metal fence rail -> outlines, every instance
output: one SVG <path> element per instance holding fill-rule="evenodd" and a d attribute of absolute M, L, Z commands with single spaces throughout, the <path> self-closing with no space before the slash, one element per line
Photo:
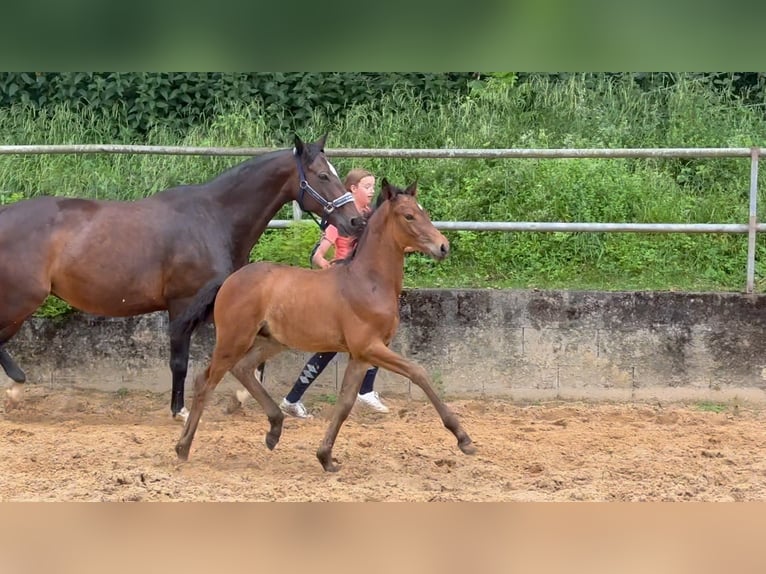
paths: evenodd
<path fill-rule="evenodd" d="M 760 157 L 766 154 L 766 147 L 738 148 L 597 148 L 525 149 L 519 148 L 497 149 L 407 149 L 343 148 L 329 149 L 325 152 L 331 157 L 363 158 L 452 159 L 499 159 L 516 158 L 539 159 L 616 158 L 750 158 L 749 216 L 747 223 L 715 223 L 697 224 L 663 223 L 652 224 L 628 223 L 541 222 L 434 222 L 437 228 L 445 230 L 562 232 L 640 232 L 665 233 L 748 233 L 748 249 L 746 275 L 746 293 L 753 293 L 754 287 L 756 234 L 766 231 L 766 224 L 757 223 L 757 183 Z M 70 145 L 0 145 L 0 154 L 137 154 L 219 156 L 255 156 L 274 151 L 279 148 L 261 147 L 212 147 L 99 144 Z M 300 210 L 294 207 L 294 220 L 274 220 L 269 224 L 269 228 L 285 228 L 301 216 Z"/>

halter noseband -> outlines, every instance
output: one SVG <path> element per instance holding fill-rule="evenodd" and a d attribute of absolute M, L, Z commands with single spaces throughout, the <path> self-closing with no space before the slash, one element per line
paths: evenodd
<path fill-rule="evenodd" d="M 353 196 L 349 191 L 334 200 L 328 201 L 315 190 L 307 181 L 298 152 L 294 149 L 294 156 L 296 160 L 300 183 L 299 195 L 297 201 L 301 210 L 308 212 L 311 217 L 319 225 L 320 229 L 324 231 L 329 223 L 328 218 L 331 213 L 336 209 L 350 202 L 355 201 Z M 316 218 L 313 213 L 304 208 L 303 201 L 305 192 L 307 193 L 324 208 L 321 221 L 317 222 Z"/>

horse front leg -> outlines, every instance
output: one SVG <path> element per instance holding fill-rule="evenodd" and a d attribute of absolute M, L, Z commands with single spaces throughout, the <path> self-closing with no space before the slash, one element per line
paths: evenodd
<path fill-rule="evenodd" d="M 438 396 L 431 385 L 430 378 L 423 367 L 399 355 L 391 350 L 381 342 L 365 353 L 365 359 L 378 366 L 406 377 L 421 388 L 435 408 L 446 428 L 451 431 L 458 441 L 458 446 L 463 453 L 471 455 L 476 453 L 476 448 L 468 434 L 461 426 L 458 418 Z"/>
<path fill-rule="evenodd" d="M 354 405 L 365 374 L 370 365 L 366 362 L 350 358 L 342 381 L 340 393 L 330 424 L 316 454 L 325 471 L 330 472 L 337 472 L 340 468 L 332 456 L 332 449 L 340 429 Z"/>

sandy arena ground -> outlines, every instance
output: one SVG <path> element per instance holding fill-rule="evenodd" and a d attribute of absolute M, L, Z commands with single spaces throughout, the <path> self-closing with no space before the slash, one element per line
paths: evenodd
<path fill-rule="evenodd" d="M 429 403 L 385 396 L 392 413 L 384 415 L 354 410 L 339 434 L 333 454 L 343 466 L 338 473 L 324 473 L 314 454 L 325 431 L 331 406 L 305 397 L 315 417 L 309 420 L 286 419 L 282 440 L 272 453 L 262 443 L 268 423 L 254 400 L 232 413 L 230 393 L 218 391 L 204 414 L 187 463 L 179 463 L 173 449 L 183 427 L 169 417 L 169 395 L 138 392 L 121 394 L 29 386 L 20 407 L 0 409 L 0 501 L 587 501 L 766 501 L 766 404 L 726 404 L 720 413 L 700 404 L 550 402 L 526 404 L 495 400 L 462 400 L 449 402 L 480 450 L 474 457 L 463 455 Z"/>

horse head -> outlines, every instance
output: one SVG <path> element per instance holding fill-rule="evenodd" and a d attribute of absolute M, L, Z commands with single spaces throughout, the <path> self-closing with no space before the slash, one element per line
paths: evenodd
<path fill-rule="evenodd" d="M 302 210 L 315 213 L 322 218 L 320 226 L 324 229 L 328 223 L 333 224 L 342 235 L 352 236 L 359 235 L 364 228 L 366 221 L 356 208 L 352 195 L 345 188 L 336 170 L 326 157 L 324 147 L 327 135 L 326 133 L 314 143 L 304 143 L 296 134 L 295 138 L 294 153 L 299 179 L 299 187 L 295 198 Z"/>

